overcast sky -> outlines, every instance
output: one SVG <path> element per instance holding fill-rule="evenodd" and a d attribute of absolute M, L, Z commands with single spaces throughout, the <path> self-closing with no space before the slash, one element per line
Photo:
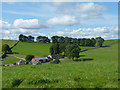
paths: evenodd
<path fill-rule="evenodd" d="M 65 36 L 67 36 L 77 38 L 90 38 L 95 37 L 93 38 L 100 36 L 106 39 L 117 39 L 118 37 L 118 3 L 116 2 L 108 2 L 88 3 L 84 3 L 80 2 L 72 3 L 66 2 L 68 3 L 52 2 L 35 2 L 37 3 L 31 2 L 22 2 L 24 3 L 19 2 L 13 3 L 15 2 L 11 3 L 2 3 L 2 20 L 0 20 L 0 23 L 2 23 L 2 38 L 5 39 L 11 39 L 18 40 L 19 33 L 20 34 L 31 35 L 35 37 L 40 36 L 38 35 L 48 36 L 49 38 L 54 35 Z"/>

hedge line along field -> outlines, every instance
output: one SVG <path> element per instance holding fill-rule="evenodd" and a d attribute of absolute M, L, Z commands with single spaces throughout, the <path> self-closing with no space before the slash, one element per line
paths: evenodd
<path fill-rule="evenodd" d="M 81 56 L 78 61 L 77 61 L 73 61 L 67 58 L 66 57 L 63 61 L 62 59 L 60 64 L 52 64 L 48 63 L 40 65 L 25 65 L 9 67 L 3 67 L 2 70 L 2 87 L 5 88 L 118 88 L 118 45 L 117 43 L 112 45 L 109 47 L 105 47 L 89 50 L 85 52 L 80 53 Z M 80 59 L 85 60 L 83 61 L 79 61 Z"/>

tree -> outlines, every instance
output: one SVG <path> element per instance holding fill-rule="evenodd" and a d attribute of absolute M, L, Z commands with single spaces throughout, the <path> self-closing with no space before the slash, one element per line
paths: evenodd
<path fill-rule="evenodd" d="M 67 45 L 66 43 L 65 43 L 60 43 L 59 46 L 60 53 L 64 52 L 65 55 L 66 44 Z"/>
<path fill-rule="evenodd" d="M 65 51 L 65 55 L 70 59 L 74 60 L 74 58 L 79 58 L 79 54 L 81 49 L 80 49 L 78 45 L 74 44 L 75 45 L 70 44 L 68 46 L 67 44 Z"/>
<path fill-rule="evenodd" d="M 27 55 L 25 59 L 27 60 L 25 61 L 31 61 L 32 59 L 33 57 L 34 59 L 34 55 Z"/>
<path fill-rule="evenodd" d="M 28 37 L 28 41 L 30 42 L 34 42 L 34 36 L 33 38 L 30 34 Z"/>
<path fill-rule="evenodd" d="M 52 56 L 54 53 L 54 49 L 52 45 L 50 48 L 50 52 Z"/>
<path fill-rule="evenodd" d="M 23 41 L 22 42 L 24 41 L 24 36 L 25 35 L 21 34 L 19 36 L 19 41 Z"/>
<path fill-rule="evenodd" d="M 104 39 L 100 37 L 98 37 L 96 38 L 97 46 L 102 47 L 102 45 L 104 41 Z"/>
<path fill-rule="evenodd" d="M 60 36 L 59 39 L 59 43 L 64 43 L 65 41 L 64 37 L 62 36 Z"/>
<path fill-rule="evenodd" d="M 91 38 L 92 44 L 91 42 L 91 46 L 95 46 L 96 42 L 97 41 L 93 38 Z"/>
<path fill-rule="evenodd" d="M 73 38 L 65 37 L 65 43 L 69 44 L 73 42 L 72 39 Z"/>
<path fill-rule="evenodd" d="M 81 46 L 85 46 L 85 42 L 86 38 L 82 38 L 80 44 Z"/>
<path fill-rule="evenodd" d="M 59 37 L 57 36 L 52 36 L 51 39 L 52 39 L 52 43 L 58 43 L 59 38 L 58 40 Z"/>
<path fill-rule="evenodd" d="M 39 42 L 48 43 L 46 42 L 50 43 L 50 39 L 48 37 L 44 36 L 39 36 L 36 38 L 37 42 Z"/>
<path fill-rule="evenodd" d="M 50 48 L 50 51 L 51 55 L 55 54 L 59 54 L 60 52 L 59 44 L 57 43 L 53 44 L 52 45 Z"/>
<path fill-rule="evenodd" d="M 71 52 L 71 57 L 73 61 L 74 59 L 75 58 L 79 58 L 80 56 L 79 55 L 80 51 L 79 48 L 74 48 Z"/>
<path fill-rule="evenodd" d="M 8 44 L 4 44 L 3 46 L 2 44 L 2 52 L 5 53 L 11 53 L 12 52 Z"/>

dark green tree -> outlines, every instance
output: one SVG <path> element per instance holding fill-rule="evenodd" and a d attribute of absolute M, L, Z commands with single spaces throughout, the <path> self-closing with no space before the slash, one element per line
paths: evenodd
<path fill-rule="evenodd" d="M 65 54 L 66 45 L 68 44 L 65 43 L 60 43 L 59 45 L 60 53 L 64 52 L 63 53 Z"/>
<path fill-rule="evenodd" d="M 52 36 L 51 39 L 52 39 L 52 43 L 58 43 L 59 39 L 58 38 L 60 37 L 56 36 Z"/>
<path fill-rule="evenodd" d="M 11 53 L 12 52 L 8 44 L 4 44 L 3 46 L 2 44 L 2 52 L 5 53 Z"/>
<path fill-rule="evenodd" d="M 34 36 L 33 38 L 30 34 L 28 37 L 28 41 L 30 42 L 34 42 Z"/>
<path fill-rule="evenodd" d="M 25 35 L 21 34 L 19 36 L 19 41 L 23 41 L 22 42 L 24 41 L 24 36 Z"/>
<path fill-rule="evenodd" d="M 53 44 L 52 45 L 50 48 L 50 51 L 51 55 L 55 54 L 59 54 L 60 52 L 59 44 L 57 43 Z"/>
<path fill-rule="evenodd" d="M 31 61 L 34 57 L 34 55 L 27 55 L 25 59 L 27 60 L 25 61 Z"/>
<path fill-rule="evenodd" d="M 99 37 L 96 38 L 97 46 L 102 47 L 104 40 L 103 38 Z"/>
<path fill-rule="evenodd" d="M 78 45 L 74 44 L 75 45 L 72 44 L 70 44 L 66 46 L 65 53 L 66 56 L 71 59 L 74 60 L 74 58 L 79 58 L 79 54 L 81 49 L 80 49 Z"/>
<path fill-rule="evenodd" d="M 91 38 L 92 44 L 91 42 L 91 46 L 95 46 L 96 42 L 97 41 L 93 38 Z"/>
<path fill-rule="evenodd" d="M 86 38 L 82 38 L 80 44 L 81 46 L 85 46 L 85 42 Z"/>
<path fill-rule="evenodd" d="M 53 45 L 50 47 L 50 52 L 52 56 L 54 54 L 54 50 Z"/>

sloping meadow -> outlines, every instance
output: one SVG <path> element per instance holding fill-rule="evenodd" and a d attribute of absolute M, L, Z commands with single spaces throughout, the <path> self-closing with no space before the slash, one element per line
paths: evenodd
<path fill-rule="evenodd" d="M 3 80 L 2 83 L 3 88 L 118 88 L 118 44 L 114 44 L 109 47 L 104 47 L 96 49 L 90 50 L 80 53 L 81 56 L 78 61 L 73 61 L 67 58 L 66 57 L 63 61 L 62 59 L 60 64 L 52 64 L 48 63 L 40 65 L 25 65 L 9 67 L 3 67 L 3 71 L 2 76 Z M 80 60 L 82 59 L 83 61 Z"/>

